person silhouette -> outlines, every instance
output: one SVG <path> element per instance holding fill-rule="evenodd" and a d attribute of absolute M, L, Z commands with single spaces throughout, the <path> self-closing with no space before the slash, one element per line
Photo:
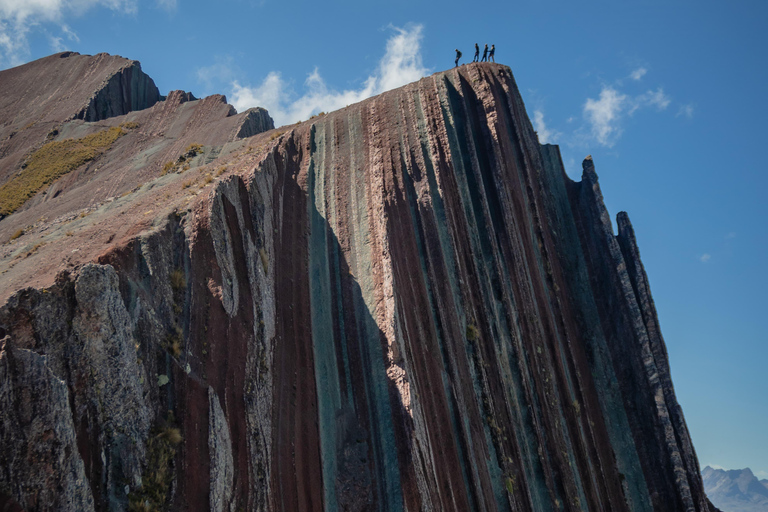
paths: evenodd
<path fill-rule="evenodd" d="M 455 50 L 456 52 L 455 67 L 458 67 L 458 62 L 462 55 L 462 52 L 457 49 Z"/>
<path fill-rule="evenodd" d="M 479 47 L 477 43 L 475 43 L 475 52 L 473 60 L 473 62 L 478 62 L 479 60 Z"/>
<path fill-rule="evenodd" d="M 494 53 L 495 55 L 495 45 L 492 44 L 491 49 L 489 55 L 489 61 L 495 62 Z"/>
<path fill-rule="evenodd" d="M 488 46 L 486 43 L 485 46 L 482 57 L 481 62 L 486 62 L 487 60 L 488 50 Z"/>

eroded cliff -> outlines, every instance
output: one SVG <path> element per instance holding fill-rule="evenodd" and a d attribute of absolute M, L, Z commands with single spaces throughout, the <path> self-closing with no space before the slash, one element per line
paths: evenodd
<path fill-rule="evenodd" d="M 143 174 L 137 190 L 124 198 L 94 203 L 87 217 L 37 227 L 8 245 L 0 264 L 6 303 L 0 310 L 0 405 L 0 502 L 31 510 L 171 509 L 176 510 L 709 510 L 691 441 L 671 383 L 665 347 L 629 218 L 620 213 L 615 237 L 590 158 L 580 183 L 566 178 L 557 147 L 538 144 L 509 67 L 477 63 L 436 75 L 298 125 L 255 134 L 272 127 L 257 110 L 232 123 L 203 104 L 225 106 L 223 99 L 169 98 L 148 110 L 108 120 L 113 127 L 133 120 L 140 125 L 94 161 L 94 176 L 122 176 L 128 168 Z M 184 141 L 210 134 L 191 155 L 179 141 L 161 157 L 149 157 L 160 132 L 152 122 L 175 128 Z M 47 202 L 39 198 L 0 222 L 0 234 L 17 218 L 30 218 Z M 61 130 L 80 133 L 96 129 L 93 124 L 73 120 Z M 171 155 L 180 155 L 166 172 L 159 165 Z M 20 288 L 39 268 L 34 288 Z M 75 207 L 52 203 L 60 216 Z M 23 251 L 40 238 L 46 247 Z M 195 111 L 181 108 L 190 99 Z"/>

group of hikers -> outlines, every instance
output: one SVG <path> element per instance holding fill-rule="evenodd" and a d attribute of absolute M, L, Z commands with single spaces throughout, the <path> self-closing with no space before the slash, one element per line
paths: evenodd
<path fill-rule="evenodd" d="M 494 53 L 495 55 L 495 46 L 493 43 L 489 51 L 488 44 L 486 44 L 483 52 L 482 59 L 479 58 L 479 45 L 475 42 L 475 52 L 474 57 L 472 62 L 495 62 Z M 456 54 L 455 65 L 457 68 L 459 64 L 459 60 L 462 56 L 462 52 L 456 48 Z"/>

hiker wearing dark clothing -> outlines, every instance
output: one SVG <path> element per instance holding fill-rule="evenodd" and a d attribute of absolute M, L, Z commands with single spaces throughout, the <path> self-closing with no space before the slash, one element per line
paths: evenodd
<path fill-rule="evenodd" d="M 494 53 L 495 55 L 495 45 L 492 45 L 491 48 L 489 55 L 489 61 L 495 62 Z"/>
<path fill-rule="evenodd" d="M 457 49 L 455 50 L 456 52 L 455 67 L 458 67 L 458 62 L 462 55 L 462 52 Z"/>
<path fill-rule="evenodd" d="M 475 52 L 473 60 L 473 62 L 478 62 L 479 58 L 479 47 L 477 43 L 475 43 Z"/>
<path fill-rule="evenodd" d="M 481 62 L 485 62 L 487 61 L 488 51 L 488 46 L 486 43 L 485 46 L 482 57 Z"/>

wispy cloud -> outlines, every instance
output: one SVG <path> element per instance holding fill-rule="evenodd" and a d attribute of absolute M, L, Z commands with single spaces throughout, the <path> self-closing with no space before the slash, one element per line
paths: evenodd
<path fill-rule="evenodd" d="M 165 10 L 169 12 L 174 12 L 177 8 L 177 0 L 156 0 L 158 7 Z"/>
<path fill-rule="evenodd" d="M 694 113 L 694 109 L 693 105 L 689 104 L 685 105 L 681 105 L 675 117 L 679 117 L 683 116 L 690 119 L 693 117 Z"/>
<path fill-rule="evenodd" d="M 659 110 L 665 110 L 670 105 L 671 100 L 664 92 L 663 88 L 659 87 L 655 92 L 650 90 L 645 93 L 638 96 L 633 99 L 633 107 L 632 112 L 640 108 L 647 107 L 655 107 Z"/>
<path fill-rule="evenodd" d="M 548 129 L 544 120 L 544 113 L 540 110 L 535 110 L 534 113 L 533 124 L 538 136 L 539 142 L 542 144 L 554 143 L 555 140 L 559 138 L 561 134 L 556 131 Z"/>
<path fill-rule="evenodd" d="M 708 263 L 711 259 L 711 255 L 708 253 L 703 253 L 699 258 L 699 260 L 703 263 Z"/>
<path fill-rule="evenodd" d="M 641 67 L 631 72 L 630 77 L 631 79 L 635 80 L 639 80 L 647 73 L 647 69 L 643 67 Z"/>
<path fill-rule="evenodd" d="M 231 84 L 235 79 L 239 70 L 237 65 L 231 56 L 216 56 L 213 64 L 198 68 L 196 72 L 198 81 L 203 85 L 204 94 L 209 94 L 216 88 L 224 84 Z"/>
<path fill-rule="evenodd" d="M 733 239 L 737 237 L 737 233 L 735 232 L 730 232 L 725 235 L 725 239 L 728 240 Z"/>
<path fill-rule="evenodd" d="M 582 128 L 577 137 L 583 143 L 594 141 L 601 145 L 612 148 L 623 132 L 622 119 L 627 115 L 632 116 L 636 111 L 646 108 L 654 108 L 658 111 L 667 110 L 672 100 L 661 87 L 634 96 L 621 92 L 617 87 L 605 84 L 602 88 L 598 99 L 588 98 L 583 107 L 583 114 L 587 124 L 587 136 L 585 137 Z"/>
<path fill-rule="evenodd" d="M 619 125 L 619 119 L 627 101 L 627 95 L 622 94 L 615 89 L 609 86 L 604 86 L 597 101 L 589 97 L 583 106 L 583 113 L 589 124 L 591 134 L 598 143 L 608 147 L 612 147 L 622 131 Z"/>
<path fill-rule="evenodd" d="M 758 470 L 753 473 L 757 476 L 758 479 L 768 479 L 768 471 L 760 470 Z"/>
<path fill-rule="evenodd" d="M 63 37 L 77 42 L 77 35 L 69 29 L 64 21 L 67 16 L 80 16 L 92 8 L 101 7 L 128 14 L 135 13 L 138 7 L 137 0 L 34 0 L 30 1 L 12 0 L 0 0 L 0 68 L 19 65 L 29 58 L 29 35 L 36 31 L 48 34 L 49 41 L 53 49 L 63 47 Z M 54 29 L 62 35 L 49 34 Z"/>
<path fill-rule="evenodd" d="M 283 125 L 307 119 L 312 115 L 322 111 L 332 111 L 419 79 L 430 72 L 422 63 L 420 47 L 423 36 L 423 24 L 408 25 L 404 28 L 390 27 L 395 33 L 387 40 L 385 55 L 379 61 L 376 71 L 367 77 L 360 88 L 341 91 L 334 90 L 327 85 L 317 67 L 310 73 L 304 83 L 303 93 L 296 93 L 277 70 L 270 72 L 260 85 L 254 86 L 242 85 L 237 81 L 232 82 L 232 90 L 229 96 L 231 103 L 240 111 L 251 107 L 260 106 L 267 109 L 277 125 Z"/>

